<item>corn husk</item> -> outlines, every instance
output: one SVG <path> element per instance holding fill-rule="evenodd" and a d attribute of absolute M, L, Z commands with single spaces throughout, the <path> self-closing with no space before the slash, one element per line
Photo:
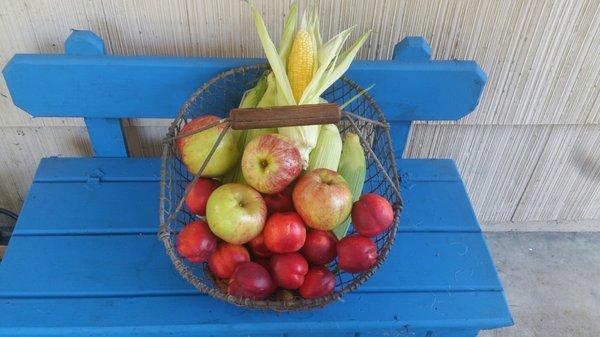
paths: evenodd
<path fill-rule="evenodd" d="M 311 170 L 319 168 L 326 168 L 335 171 L 338 169 L 342 148 L 342 140 L 338 129 L 335 124 L 327 124 L 322 126 L 319 135 L 317 144 L 310 154 L 308 170 Z"/>

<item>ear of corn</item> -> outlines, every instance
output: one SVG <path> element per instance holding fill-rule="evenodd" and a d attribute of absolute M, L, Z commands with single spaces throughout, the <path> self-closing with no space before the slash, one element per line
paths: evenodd
<path fill-rule="evenodd" d="M 348 132 L 345 137 L 342 148 L 341 156 L 338 168 L 338 172 L 348 183 L 352 192 L 353 202 L 357 201 L 360 197 L 362 192 L 365 179 L 366 169 L 366 161 L 364 151 L 361 145 L 359 137 L 355 133 Z M 344 237 L 348 230 L 351 220 L 349 216 L 346 220 L 336 227 L 333 231 L 337 238 L 340 239 Z"/>
<path fill-rule="evenodd" d="M 301 29 L 296 34 L 287 62 L 287 72 L 295 102 L 299 101 L 305 89 L 311 81 L 313 74 L 314 55 L 313 44 L 310 34 L 305 30 Z"/>
<path fill-rule="evenodd" d="M 338 170 L 338 166 L 342 149 L 342 140 L 337 125 L 332 124 L 321 125 L 321 128 L 316 146 L 310 154 L 308 170 L 320 168 L 326 168 L 334 171 Z"/>

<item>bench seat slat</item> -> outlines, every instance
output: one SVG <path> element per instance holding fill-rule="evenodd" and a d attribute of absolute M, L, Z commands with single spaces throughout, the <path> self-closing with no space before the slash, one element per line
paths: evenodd
<path fill-rule="evenodd" d="M 2 264 L 2 276 L 0 280 L 0 297 L 46 297 L 192 294 L 197 292 L 175 270 L 165 252 L 162 244 L 155 235 L 133 235 L 126 235 L 13 236 Z M 502 290 L 482 237 L 480 233 L 402 233 L 397 236 L 396 241 L 384 265 L 368 282 L 358 289 L 359 293 L 376 292 L 430 291 Z"/>
<path fill-rule="evenodd" d="M 156 233 L 158 226 L 158 214 L 160 158 L 49 158 L 42 161 L 26 201 L 14 235 L 27 235 Z M 479 226 L 458 173 L 452 161 L 448 160 L 400 160 L 398 167 L 403 176 L 402 193 L 405 204 L 399 230 L 403 232 L 449 231 L 470 232 L 479 232 Z"/>
<path fill-rule="evenodd" d="M 136 333 L 146 336 L 214 335 L 221 333 L 261 336 L 265 333 L 279 333 L 300 331 L 313 332 L 352 332 L 364 330 L 403 330 L 416 328 L 461 327 L 492 328 L 511 324 L 502 292 L 488 291 L 484 292 L 417 292 L 393 294 L 384 293 L 364 294 L 348 294 L 342 301 L 314 311 L 279 314 L 239 308 L 203 295 L 192 295 L 139 297 L 85 298 L 37 299 L 12 299 L 0 300 L 2 311 L 0 318 L 0 335 L 12 336 L 26 331 L 48 333 L 55 329 L 60 335 L 92 333 Z"/>

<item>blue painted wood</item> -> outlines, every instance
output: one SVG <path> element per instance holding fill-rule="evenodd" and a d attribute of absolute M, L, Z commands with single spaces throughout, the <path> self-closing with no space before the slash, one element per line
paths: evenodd
<path fill-rule="evenodd" d="M 170 260 L 166 255 L 162 244 L 154 233 L 141 235 L 63 235 L 41 236 L 13 236 L 2 265 L 2 276 L 0 280 L 0 296 L 11 297 L 35 297 L 112 296 L 176 294 L 193 294 L 197 292 L 175 271 Z M 360 293 L 374 293 L 387 292 L 391 298 L 398 292 L 428 291 L 447 291 L 502 290 L 492 264 L 488 263 L 490 258 L 481 233 L 403 233 L 398 236 L 386 262 L 375 275 L 355 292 Z"/>
<path fill-rule="evenodd" d="M 158 226 L 157 210 L 159 197 L 159 184 L 160 158 L 49 158 L 42 161 L 23 207 L 19 225 L 15 228 L 14 235 L 65 234 L 140 233 L 155 233 Z M 449 231 L 470 232 L 480 232 L 479 226 L 455 166 L 451 160 L 399 160 L 398 165 L 403 181 L 401 185 L 405 206 L 398 229 L 403 232 Z M 108 209 L 112 211 L 97 213 L 98 209 Z M 128 182 L 118 185 L 114 182 Z M 39 217 L 40 213 L 47 216 Z"/>
<path fill-rule="evenodd" d="M 117 118 L 84 118 L 92 145 L 94 156 L 99 157 L 128 157 L 128 150 L 123 129 L 121 123 L 121 119 Z"/>
<path fill-rule="evenodd" d="M 220 72 L 239 65 L 262 63 L 261 59 L 231 59 L 195 58 L 52 55 L 15 55 L 6 66 L 3 72 L 13 101 L 16 105 L 36 117 L 79 116 L 109 118 L 153 117 L 160 118 L 174 118 L 180 106 L 197 87 Z M 355 61 L 349 70 L 348 76 L 363 86 L 377 84 L 370 91 L 390 121 L 457 119 L 472 111 L 476 106 L 486 80 L 485 75 L 476 63 L 471 61 L 434 61 L 405 63 L 392 61 Z M 75 87 L 79 90 L 69 90 Z"/>
<path fill-rule="evenodd" d="M 107 335 L 114 333 L 158 336 L 223 335 L 257 335 L 305 332 L 309 333 L 326 332 L 334 333 L 377 331 L 397 331 L 403 329 L 446 329 L 450 328 L 475 329 L 500 327 L 512 324 L 502 293 L 497 291 L 465 292 L 415 292 L 403 293 L 396 298 L 400 302 L 390 301 L 389 294 L 348 294 L 342 302 L 334 303 L 324 308 L 306 312 L 276 314 L 271 312 L 247 310 L 201 295 L 138 297 L 32 299 L 0 299 L 0 335 L 9 336 L 37 333 L 53 333 L 61 336 L 91 333 Z"/>
<path fill-rule="evenodd" d="M 410 131 L 411 123 L 410 121 L 389 121 L 390 127 L 390 135 L 393 141 L 393 149 L 396 159 L 403 158 L 403 155 Z"/>
<path fill-rule="evenodd" d="M 416 36 L 410 37 L 405 37 L 402 41 L 395 45 L 393 52 L 393 59 L 397 61 L 405 62 L 428 61 L 431 57 L 431 49 L 429 45 L 426 40 L 422 37 Z"/>
<path fill-rule="evenodd" d="M 101 181 L 111 182 L 124 181 L 160 181 L 161 158 L 151 158 L 133 157 L 125 159 L 121 158 L 69 158 L 49 157 L 41 160 L 34 178 L 34 182 L 85 182 L 92 178 L 96 177 Z"/>
<path fill-rule="evenodd" d="M 84 119 L 92 145 L 92 149 L 95 156 L 100 157 L 128 157 L 128 151 L 120 118 L 98 118 L 90 117 L 84 112 L 82 116 L 86 117 Z M 101 56 L 105 54 L 105 48 L 103 40 L 91 31 L 73 30 L 69 37 L 65 42 L 65 53 L 71 55 L 99 55 Z"/>

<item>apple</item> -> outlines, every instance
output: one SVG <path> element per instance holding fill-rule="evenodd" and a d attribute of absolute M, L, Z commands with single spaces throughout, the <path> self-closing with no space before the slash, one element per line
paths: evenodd
<path fill-rule="evenodd" d="M 341 175 L 334 171 L 328 169 L 320 168 L 311 171 L 301 177 L 295 185 L 292 196 L 294 207 L 308 226 L 314 229 L 321 230 L 332 230 L 349 216 L 352 206 L 352 194 L 348 184 Z"/>
<path fill-rule="evenodd" d="M 192 263 L 206 262 L 216 249 L 217 247 L 217 239 L 211 232 L 208 226 L 204 221 L 196 220 L 184 226 L 184 228 L 178 233 L 176 241 L 176 249 L 180 256 L 185 258 Z"/>
<path fill-rule="evenodd" d="M 224 242 L 219 245 L 217 249 L 210 257 L 208 261 L 208 265 L 211 272 L 216 276 L 220 278 L 230 278 L 238 264 L 250 261 L 250 257 L 246 248 L 242 246 Z"/>
<path fill-rule="evenodd" d="M 176 140 L 176 145 L 181 155 L 183 162 L 189 171 L 193 174 L 197 173 L 227 124 L 221 124 L 219 125 L 197 133 Z M 232 168 L 238 161 L 240 155 L 235 137 L 230 129 L 228 130 L 218 145 L 209 162 L 201 174 L 202 177 L 217 177 L 223 175 Z M 178 134 L 189 133 L 213 123 L 220 121 L 219 117 L 211 115 L 206 115 L 195 118 L 185 125 Z"/>
<path fill-rule="evenodd" d="M 339 268 L 350 273 L 356 273 L 363 272 L 371 268 L 376 263 L 378 254 L 376 244 L 369 238 L 357 234 L 348 236 L 339 241 L 337 245 L 338 263 Z"/>
<path fill-rule="evenodd" d="M 324 265 L 334 260 L 336 256 L 336 249 L 337 239 L 331 232 L 318 230 L 308 230 L 304 246 L 300 250 L 301 254 L 313 265 Z"/>
<path fill-rule="evenodd" d="M 299 289 L 299 292 L 302 297 L 306 299 L 312 299 L 322 297 L 333 292 L 336 283 L 335 276 L 333 273 L 324 267 L 320 266 L 316 266 L 310 268 L 304 279 L 304 282 Z"/>
<path fill-rule="evenodd" d="M 271 295 L 277 288 L 268 271 L 264 267 L 257 263 L 253 262 L 243 262 L 237 266 L 232 276 L 229 284 L 227 293 L 232 296 L 262 300 Z"/>
<path fill-rule="evenodd" d="M 304 257 L 298 253 L 294 252 L 295 253 L 280 254 L 272 256 L 270 260 L 270 268 L 271 274 L 275 282 L 279 287 L 292 290 L 297 289 L 303 284 L 305 275 L 307 274 L 309 267 L 308 263 Z"/>
<path fill-rule="evenodd" d="M 264 226 L 267 215 L 266 205 L 260 194 L 249 186 L 235 183 L 229 183 L 218 187 L 209 197 L 206 208 L 206 216 L 208 224 L 211 230 L 216 236 L 229 243 L 236 244 L 244 244 L 260 234 Z"/>
<path fill-rule="evenodd" d="M 268 250 L 272 252 L 281 254 L 295 252 L 299 250 L 304 244 L 306 237 L 306 229 L 301 217 L 296 212 L 288 212 L 284 213 L 274 213 L 267 221 L 263 232 L 264 238 L 264 243 Z"/>
<path fill-rule="evenodd" d="M 293 182 L 282 191 L 277 193 L 271 194 L 263 194 L 263 198 L 267 206 L 268 212 L 269 215 L 274 213 L 281 212 L 288 212 L 294 210 L 292 198 L 292 193 L 294 185 Z"/>
<path fill-rule="evenodd" d="M 385 231 L 392 225 L 394 218 L 394 212 L 392 207 L 388 201 L 380 195 L 373 193 L 369 193 L 364 195 L 363 195 L 354 203 L 352 211 L 352 223 L 356 231 L 363 236 L 369 237 L 373 237 Z"/>
<path fill-rule="evenodd" d="M 268 250 L 268 249 L 264 243 L 264 235 L 261 233 L 250 241 L 248 244 L 255 257 L 262 258 L 267 258 L 271 256 L 272 252 Z"/>
<path fill-rule="evenodd" d="M 302 159 L 299 151 L 295 145 L 287 137 L 277 134 L 264 134 L 253 139 L 246 145 L 241 162 L 241 167 L 243 175 L 247 183 L 261 193 L 269 194 L 281 192 L 293 181 L 299 176 L 302 170 Z"/>
<path fill-rule="evenodd" d="M 219 182 L 215 180 L 203 178 L 199 178 L 191 189 L 186 197 L 185 202 L 187 207 L 191 213 L 196 214 L 203 216 L 206 214 L 206 204 L 209 197 L 212 192 L 219 186 Z"/>

